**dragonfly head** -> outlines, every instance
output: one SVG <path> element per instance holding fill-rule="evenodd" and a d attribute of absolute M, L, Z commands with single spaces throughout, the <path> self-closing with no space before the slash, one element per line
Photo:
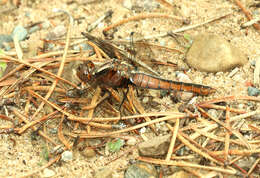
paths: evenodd
<path fill-rule="evenodd" d="M 84 82 L 88 82 L 92 80 L 93 78 L 95 66 L 94 66 L 93 62 L 89 61 L 87 61 L 82 64 L 80 64 L 77 70 L 77 75 L 80 79 L 81 80 Z"/>

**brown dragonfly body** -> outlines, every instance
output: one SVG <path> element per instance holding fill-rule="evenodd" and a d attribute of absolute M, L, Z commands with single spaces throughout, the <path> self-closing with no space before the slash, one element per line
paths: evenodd
<path fill-rule="evenodd" d="M 81 65 L 78 69 L 77 75 L 82 81 L 87 82 L 95 82 L 101 86 L 108 86 L 114 88 L 126 88 L 130 84 L 134 85 L 138 87 L 151 89 L 162 90 L 172 90 L 192 92 L 201 95 L 207 95 L 215 92 L 216 90 L 208 86 L 190 83 L 179 82 L 171 80 L 167 80 L 156 76 L 140 72 L 135 69 L 135 67 L 125 61 L 119 60 L 114 58 L 113 60 L 104 64 L 100 68 L 95 68 L 94 64 L 89 61 Z M 95 39 L 94 43 L 98 43 L 97 46 L 103 46 L 105 45 L 107 49 L 110 44 L 104 41 L 100 45 L 100 39 Z M 110 49 L 112 50 L 115 48 L 111 45 Z"/>

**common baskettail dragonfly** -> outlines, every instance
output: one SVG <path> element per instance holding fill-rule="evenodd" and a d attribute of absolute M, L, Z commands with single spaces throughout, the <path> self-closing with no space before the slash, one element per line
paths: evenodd
<path fill-rule="evenodd" d="M 80 79 L 85 82 L 95 82 L 102 86 L 106 86 L 114 88 L 127 88 L 129 84 L 142 88 L 152 89 L 159 90 L 168 90 L 192 92 L 196 94 L 205 96 L 213 93 L 216 91 L 214 88 L 207 86 L 198 84 L 182 82 L 164 79 L 155 75 L 150 74 L 136 70 L 136 67 L 129 63 L 129 58 L 122 52 L 117 48 L 110 43 L 104 40 L 95 37 L 91 35 L 86 33 L 82 33 L 87 39 L 94 43 L 106 53 L 112 60 L 109 61 L 97 68 L 94 65 L 90 60 L 82 64 L 78 67 L 77 74 Z M 120 59 L 116 58 L 120 55 Z"/>

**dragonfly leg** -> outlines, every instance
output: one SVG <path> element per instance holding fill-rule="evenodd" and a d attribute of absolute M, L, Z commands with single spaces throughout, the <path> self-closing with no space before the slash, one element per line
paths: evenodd
<path fill-rule="evenodd" d="M 125 93 L 123 90 L 123 99 L 119 106 L 119 111 L 121 116 L 121 108 L 127 97 L 127 95 L 129 91 L 129 87 L 127 87 L 127 91 Z"/>

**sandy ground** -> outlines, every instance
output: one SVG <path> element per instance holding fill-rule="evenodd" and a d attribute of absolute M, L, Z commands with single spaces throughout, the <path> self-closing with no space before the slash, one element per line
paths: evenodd
<path fill-rule="evenodd" d="M 247 89 L 246 82 L 253 82 L 253 70 L 250 63 L 260 56 L 260 37 L 258 32 L 252 27 L 241 29 L 241 24 L 247 21 L 244 15 L 235 4 L 230 1 L 217 0 L 213 1 L 202 0 L 192 1 L 186 1 L 176 0 L 174 3 L 176 8 L 172 11 L 162 6 L 155 8 L 151 7 L 152 12 L 164 13 L 186 17 L 190 17 L 191 24 L 201 23 L 208 19 L 220 16 L 228 12 L 232 12 L 231 15 L 225 18 L 185 32 L 191 36 L 205 32 L 210 32 L 221 36 L 235 46 L 239 48 L 245 53 L 250 61 L 244 66 L 232 77 L 228 77 L 230 72 L 220 72 L 216 74 L 209 74 L 197 71 L 193 69 L 188 70 L 187 74 L 193 82 L 211 86 L 217 89 L 217 93 L 206 98 L 199 97 L 198 100 L 204 100 L 216 97 L 232 95 L 247 95 Z M 106 0 L 95 3 L 85 4 L 81 0 L 74 4 L 64 0 L 54 1 L 47 0 L 43 1 L 23 1 L 20 7 L 10 12 L 6 12 L 0 15 L 0 34 L 9 34 L 15 26 L 20 25 L 26 26 L 34 22 L 43 21 L 50 17 L 57 15 L 51 9 L 56 8 L 63 9 L 71 13 L 74 18 L 84 18 L 76 23 L 72 31 L 71 37 L 81 37 L 80 32 L 85 31 L 89 24 L 109 10 L 113 10 L 112 18 L 108 21 L 114 23 L 121 19 L 137 14 L 123 6 L 124 0 Z M 51 147 L 40 136 L 35 140 L 31 141 L 31 130 L 20 136 L 12 134 L 0 134 L 0 177 L 15 176 L 20 176 L 30 171 L 34 170 L 47 163 L 41 156 L 44 149 Z M 135 158 L 136 154 L 132 154 L 124 156 L 117 160 L 108 162 L 121 153 L 121 152 L 108 157 L 98 155 L 94 158 L 89 159 L 82 156 L 76 149 L 73 156 L 73 162 L 57 164 L 49 168 L 55 172 L 55 177 L 93 177 L 93 174 L 107 163 L 114 171 L 114 177 L 123 177 L 123 171 L 127 166 L 129 159 Z M 120 36 L 124 38 L 128 37 L 132 31 L 139 33 L 145 36 L 153 35 L 182 27 L 181 23 L 175 20 L 162 18 L 155 18 L 132 22 L 126 24 L 118 27 L 118 32 L 114 33 L 116 39 Z M 28 42 L 31 49 L 41 45 L 40 39 L 44 38 L 50 29 L 43 29 L 30 35 Z M 166 59 L 174 63 L 183 64 L 183 55 L 175 54 L 159 54 L 155 52 L 155 58 Z M 175 42 L 170 36 L 164 38 L 152 39 L 151 42 L 171 47 L 178 47 Z M 163 108 L 158 109 L 161 110 L 175 110 L 175 107 L 169 97 L 161 99 L 154 99 L 160 103 L 165 103 Z M 105 21 L 90 33 L 103 38 L 102 33 L 103 28 L 107 26 Z M 167 71 L 162 74 L 168 78 L 174 78 L 175 74 L 172 68 L 166 69 L 162 67 L 158 70 Z M 52 25 L 67 24 L 67 21 L 57 17 L 51 20 Z M 148 91 L 154 95 L 159 95 L 159 91 Z M 32 177 L 38 177 L 42 176 L 42 172 L 36 174 Z M 252 11 L 260 13 L 260 9 L 255 9 L 251 8 Z M 0 124 L 7 124 L 3 120 Z M 10 7 L 9 4 L 1 7 Z M 15 139 L 15 144 L 11 141 Z M 158 110 L 151 108 L 149 110 Z"/>

